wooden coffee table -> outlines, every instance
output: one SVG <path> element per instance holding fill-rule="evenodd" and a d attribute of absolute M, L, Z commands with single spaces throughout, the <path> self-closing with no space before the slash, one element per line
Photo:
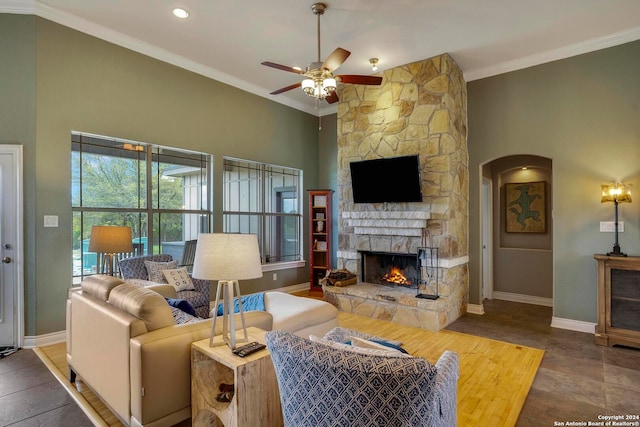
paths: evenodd
<path fill-rule="evenodd" d="M 192 343 L 191 372 L 191 394 L 192 422 L 193 426 L 283 426 L 283 420 L 278 385 L 273 365 L 268 350 L 264 349 L 242 358 L 233 354 L 227 345 L 209 347 L 209 337 L 202 340 Z M 234 391 L 229 402 L 220 402 L 215 398 L 221 393 L 220 384 L 233 385 Z M 247 329 L 249 340 L 264 343 L 265 331 L 252 327 Z"/>

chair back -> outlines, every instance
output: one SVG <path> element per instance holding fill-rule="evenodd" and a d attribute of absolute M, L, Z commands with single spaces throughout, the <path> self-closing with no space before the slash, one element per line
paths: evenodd
<path fill-rule="evenodd" d="M 435 395 L 436 373 L 435 367 L 423 358 L 374 356 L 357 353 L 308 340 L 280 330 L 266 333 L 266 342 L 272 358 L 278 382 L 285 426 L 347 426 L 354 427 L 385 426 L 449 426 L 442 422 L 438 400 Z"/>
<path fill-rule="evenodd" d="M 167 262 L 172 260 L 172 256 L 168 254 L 157 254 L 155 255 L 139 256 L 120 259 L 120 267 L 123 279 L 139 279 L 148 280 L 148 273 L 144 261 L 163 262 Z"/>
<path fill-rule="evenodd" d="M 197 243 L 197 239 L 192 240 L 185 241 L 184 249 L 180 266 L 186 267 L 188 272 L 191 273 L 193 269 L 194 260 L 195 258 L 195 254 Z"/>

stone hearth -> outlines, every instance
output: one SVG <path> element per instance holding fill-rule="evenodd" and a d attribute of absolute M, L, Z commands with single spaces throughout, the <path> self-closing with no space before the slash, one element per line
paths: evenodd
<path fill-rule="evenodd" d="M 466 139 L 466 86 L 461 71 L 451 57 L 447 54 L 385 71 L 381 86 L 340 85 L 338 111 L 338 238 L 337 267 L 348 269 L 360 277 L 361 251 L 416 254 L 419 247 L 438 247 L 440 261 L 440 299 L 433 301 L 415 299 L 415 290 L 387 289 L 382 292 L 365 284 L 327 290 L 326 298 L 343 310 L 365 314 L 431 330 L 440 330 L 465 312 L 468 292 L 468 157 Z M 420 155 L 422 202 L 408 203 L 355 204 L 353 200 L 349 163 L 356 161 L 416 154 Z M 393 301 L 383 296 L 389 292 L 400 292 Z"/>
<path fill-rule="evenodd" d="M 435 331 L 439 331 L 446 320 L 440 317 L 446 312 L 446 299 L 430 300 L 416 298 L 416 289 L 397 287 L 364 283 L 343 287 L 323 286 L 324 299 L 344 311 L 378 319 L 391 321 L 400 324 Z"/>

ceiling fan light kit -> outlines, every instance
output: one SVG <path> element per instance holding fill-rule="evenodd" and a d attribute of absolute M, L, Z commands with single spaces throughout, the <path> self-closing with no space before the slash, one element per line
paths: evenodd
<path fill-rule="evenodd" d="M 382 77 L 371 76 L 349 75 L 334 75 L 333 72 L 348 58 L 351 53 L 344 49 L 338 47 L 328 56 L 324 62 L 321 61 L 320 42 L 320 15 L 324 14 L 327 7 L 325 3 L 316 3 L 311 6 L 312 11 L 317 17 L 317 61 L 309 64 L 304 71 L 297 67 L 292 67 L 271 62 L 265 61 L 262 65 L 302 75 L 305 77 L 302 81 L 277 90 L 270 93 L 273 95 L 285 92 L 296 88 L 301 87 L 305 94 L 318 100 L 324 99 L 329 103 L 333 103 L 339 101 L 336 91 L 337 82 L 354 84 L 375 85 L 380 85 L 382 81 Z"/>

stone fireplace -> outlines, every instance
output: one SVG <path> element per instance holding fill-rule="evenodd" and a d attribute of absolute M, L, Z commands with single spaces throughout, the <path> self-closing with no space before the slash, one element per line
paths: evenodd
<path fill-rule="evenodd" d="M 337 266 L 354 272 L 362 283 L 342 288 L 325 287 L 325 298 L 343 310 L 394 321 L 431 330 L 440 330 L 465 312 L 468 292 L 468 174 L 466 134 L 466 86 L 460 69 L 448 54 L 384 71 L 381 86 L 340 85 L 338 112 L 338 237 Z M 418 154 L 420 159 L 422 202 L 410 203 L 353 203 L 349 162 Z M 397 254 L 415 258 L 419 247 L 437 247 L 439 254 L 439 298 L 434 301 L 415 298 L 416 290 L 402 286 L 392 287 L 363 281 L 364 259 L 371 253 Z"/>

